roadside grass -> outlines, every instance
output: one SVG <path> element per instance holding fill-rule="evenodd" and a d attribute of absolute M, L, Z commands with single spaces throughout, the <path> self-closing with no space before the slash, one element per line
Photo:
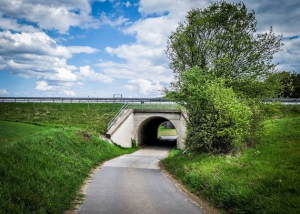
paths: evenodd
<path fill-rule="evenodd" d="M 160 126 L 158 132 L 158 137 L 165 136 L 176 136 L 177 134 L 176 129 L 170 129 L 163 127 L 165 126 Z"/>
<path fill-rule="evenodd" d="M 94 134 L 105 134 L 107 125 L 112 118 L 117 112 L 122 105 L 123 104 L 101 103 L 89 103 L 91 104 L 83 103 L 1 103 L 0 110 L 0 120 L 18 121 L 35 124 L 46 124 L 51 126 L 72 127 L 79 127 L 85 129 Z"/>
<path fill-rule="evenodd" d="M 234 157 L 222 155 L 211 155 L 207 154 L 195 155 L 184 153 L 179 150 L 172 150 L 169 157 L 162 161 L 167 170 L 171 172 L 193 192 L 205 198 L 215 206 L 223 209 L 225 213 L 249 213 L 296 214 L 300 213 L 300 126 L 299 107 L 282 107 L 282 110 L 293 109 L 293 111 L 283 111 L 283 115 L 287 118 L 267 120 L 265 123 L 265 131 L 266 135 L 257 144 L 256 148 L 249 148 L 238 157 Z"/>
<path fill-rule="evenodd" d="M 0 214 L 13 213 L 62 213 L 67 210 L 73 209 L 75 205 L 73 202 L 78 201 L 83 197 L 79 192 L 80 188 L 92 169 L 97 166 L 102 162 L 120 155 L 133 152 L 136 148 L 125 149 L 118 146 L 112 145 L 107 142 L 100 139 L 98 135 L 106 133 L 106 128 L 108 123 L 112 118 L 121 106 L 121 104 L 84 104 L 35 103 L 1 103 L 0 110 Z"/>
<path fill-rule="evenodd" d="M 0 213 L 62 213 L 66 210 L 74 208 L 74 206 L 71 202 L 82 197 L 78 192 L 83 182 L 88 176 L 92 168 L 96 167 L 99 163 L 117 156 L 135 151 L 135 149 L 124 149 L 110 144 L 100 139 L 94 135 L 90 135 L 85 131 L 75 128 L 52 128 L 14 122 L 0 121 L 0 128 L 1 137 L 0 146 Z M 14 131 L 20 135 L 26 135 L 17 139 L 11 133 Z"/>

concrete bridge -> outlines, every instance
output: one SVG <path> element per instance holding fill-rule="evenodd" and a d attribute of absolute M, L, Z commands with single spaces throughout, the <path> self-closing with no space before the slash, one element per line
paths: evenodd
<path fill-rule="evenodd" d="M 125 109 L 119 117 L 109 129 L 106 135 L 109 138 L 115 143 L 121 146 L 126 147 L 131 147 L 133 140 L 138 146 L 147 145 L 168 144 L 159 138 L 158 137 L 158 130 L 161 124 L 165 122 L 170 121 L 174 126 L 176 128 L 177 136 L 173 145 L 174 146 L 182 150 L 185 146 L 184 144 L 186 133 L 186 125 L 187 117 L 179 110 L 174 110 L 166 109 L 162 110 L 154 109 Z"/>

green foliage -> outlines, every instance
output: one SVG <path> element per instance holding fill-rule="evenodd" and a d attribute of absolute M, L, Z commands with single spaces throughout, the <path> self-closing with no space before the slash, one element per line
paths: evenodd
<path fill-rule="evenodd" d="M 271 75 L 269 77 L 266 81 L 270 85 L 271 89 L 273 87 L 277 87 L 280 92 L 279 94 L 271 96 L 273 97 L 271 98 L 284 97 L 294 97 L 295 95 L 293 94 L 295 90 L 296 89 L 300 87 L 294 84 L 294 79 L 296 76 L 296 74 L 289 72 L 284 71 L 282 72 L 278 72 Z"/>
<path fill-rule="evenodd" d="M 251 148 L 245 151 L 238 157 L 219 155 L 200 154 L 196 155 L 189 153 L 183 153 L 177 150 L 171 151 L 169 157 L 163 161 L 166 169 L 172 173 L 181 181 L 193 192 L 207 199 L 212 204 L 225 210 L 225 213 L 249 213 L 258 214 L 262 213 L 269 214 L 297 214 L 300 210 L 299 195 L 300 197 L 300 170 L 299 166 L 300 146 L 300 126 L 299 107 L 291 106 L 284 106 L 285 112 L 290 110 L 295 113 L 298 108 L 298 117 L 278 119 L 273 119 L 265 122 L 264 130 L 265 134 L 255 148 Z"/>
<path fill-rule="evenodd" d="M 202 69 L 208 68 L 204 74 L 209 74 L 215 78 L 221 77 L 226 79 L 226 86 L 232 86 L 235 92 L 243 93 L 244 96 L 253 98 L 262 97 L 274 97 L 273 95 L 278 93 L 278 89 L 277 84 L 270 84 L 264 81 L 276 71 L 275 66 L 272 62 L 273 54 L 279 51 L 282 45 L 282 36 L 274 34 L 272 28 L 268 32 L 260 34 L 256 34 L 256 22 L 254 10 L 248 14 L 246 6 L 242 2 L 236 3 L 228 3 L 224 1 L 218 1 L 203 9 L 195 8 L 189 11 L 184 22 L 181 22 L 175 32 L 173 32 L 169 38 L 166 52 L 171 62 L 170 66 L 173 70 L 176 79 L 172 84 L 172 91 L 179 92 L 181 77 L 182 73 L 196 66 Z"/>
<path fill-rule="evenodd" d="M 131 139 L 131 146 L 132 148 L 136 148 L 137 147 L 137 143 L 135 139 Z"/>
<path fill-rule="evenodd" d="M 300 74 L 298 73 L 299 74 L 294 73 L 292 76 L 292 81 L 293 89 L 294 89 L 293 91 L 290 95 L 290 97 L 295 98 L 300 98 Z"/>
<path fill-rule="evenodd" d="M 232 89 L 226 87 L 223 79 L 209 79 L 208 75 L 204 76 L 202 69 L 196 67 L 182 74 L 181 89 L 177 99 L 185 109 L 190 117 L 187 126 L 187 131 L 186 146 L 191 150 L 199 152 L 222 153 L 228 153 L 237 154 L 245 147 L 244 142 L 245 137 L 249 134 L 251 118 L 252 114 L 249 107 L 241 100 L 236 96 Z"/>

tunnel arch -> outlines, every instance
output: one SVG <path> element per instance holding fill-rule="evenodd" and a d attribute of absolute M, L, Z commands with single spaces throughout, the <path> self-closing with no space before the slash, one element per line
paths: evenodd
<path fill-rule="evenodd" d="M 157 134 L 159 125 L 164 122 L 169 121 L 172 123 L 176 130 L 177 136 L 176 148 L 181 149 L 185 149 L 186 126 L 187 118 L 186 114 L 180 110 L 162 109 L 126 109 L 122 114 L 122 115 L 116 118 L 112 126 L 111 125 L 106 134 L 106 137 L 110 139 L 112 143 L 118 144 L 123 147 L 131 147 L 136 145 L 140 146 L 149 143 L 151 139 L 157 139 Z M 146 140 L 145 136 L 149 136 L 150 140 Z"/>
<path fill-rule="evenodd" d="M 138 146 L 147 145 L 154 145 L 165 146 L 176 147 L 177 145 L 177 137 L 176 137 L 172 139 L 168 139 L 158 138 L 158 132 L 159 126 L 165 122 L 171 122 L 177 131 L 178 130 L 175 124 L 170 120 L 164 117 L 158 116 L 153 116 L 148 118 L 141 122 L 137 130 Z"/>

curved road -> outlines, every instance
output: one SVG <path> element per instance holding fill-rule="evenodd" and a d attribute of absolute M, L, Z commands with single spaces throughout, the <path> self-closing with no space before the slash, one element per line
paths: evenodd
<path fill-rule="evenodd" d="M 91 181 L 86 187 L 85 194 L 86 196 L 77 213 L 82 214 L 97 214 L 101 213 L 112 214 L 151 214 L 180 214 L 187 213 L 191 214 L 196 213 L 204 213 L 206 212 L 194 203 L 173 184 L 170 179 L 163 174 L 158 166 L 159 161 L 165 157 L 170 149 L 157 147 L 146 147 L 132 154 L 122 156 L 107 162 L 97 169 L 93 175 Z"/>

